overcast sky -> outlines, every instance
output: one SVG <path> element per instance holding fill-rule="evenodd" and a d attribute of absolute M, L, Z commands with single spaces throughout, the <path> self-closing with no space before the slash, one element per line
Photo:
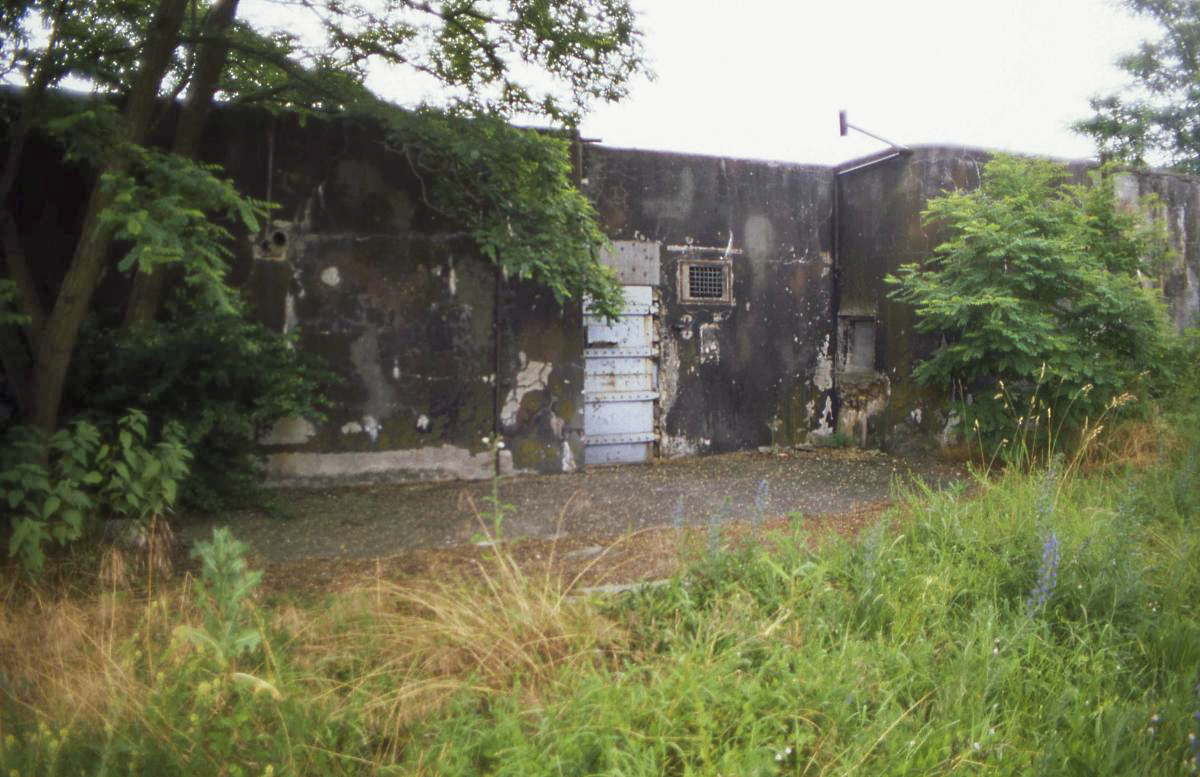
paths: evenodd
<path fill-rule="evenodd" d="M 1157 37 L 1153 26 L 1121 9 L 1114 0 L 679 0 L 634 0 L 645 31 L 645 43 L 658 79 L 636 84 L 627 102 L 599 108 L 581 125 L 585 136 L 600 138 L 607 145 L 799 162 L 835 164 L 885 147 L 866 137 L 838 137 L 837 110 L 847 109 L 850 122 L 902 144 L 952 143 L 1073 158 L 1094 156 L 1092 142 L 1069 131 L 1070 122 L 1089 115 L 1088 97 L 1120 86 L 1127 81 L 1113 60 L 1145 38 Z"/>
<path fill-rule="evenodd" d="M 626 102 L 598 107 L 582 124 L 583 135 L 601 139 L 606 145 L 820 164 L 839 163 L 886 147 L 858 134 L 838 136 L 838 110 L 847 109 L 850 122 L 901 144 L 959 144 L 1070 158 L 1094 156 L 1093 143 L 1069 130 L 1070 123 L 1089 115 L 1088 97 L 1116 90 L 1128 80 L 1113 62 L 1144 39 L 1158 37 L 1156 27 L 1122 9 L 1117 0 L 632 0 L 645 34 L 645 48 L 657 77 L 653 82 L 639 79 Z M 382 71 L 369 82 L 380 93 L 405 105 L 423 98 L 438 102 L 440 85 Z M 279 5 L 268 0 L 244 0 L 244 13 L 257 21 L 278 24 L 300 34 L 315 21 L 281 13 Z"/>

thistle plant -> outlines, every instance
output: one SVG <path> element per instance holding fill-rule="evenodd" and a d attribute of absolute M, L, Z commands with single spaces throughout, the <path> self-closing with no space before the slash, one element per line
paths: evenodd
<path fill-rule="evenodd" d="M 201 562 L 201 570 L 195 585 L 195 598 L 205 616 L 202 627 L 180 627 L 184 636 L 194 644 L 207 651 L 223 671 L 238 657 L 256 651 L 261 641 L 261 634 L 249 612 L 251 599 L 262 578 L 262 571 L 249 569 L 245 557 L 250 548 L 247 544 L 236 539 L 227 527 L 214 528 L 211 541 L 198 541 L 191 555 Z"/>

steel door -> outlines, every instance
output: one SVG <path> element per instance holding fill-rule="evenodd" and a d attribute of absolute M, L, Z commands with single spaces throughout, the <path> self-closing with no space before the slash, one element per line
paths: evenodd
<path fill-rule="evenodd" d="M 625 286 L 625 309 L 619 318 L 611 323 L 585 309 L 586 342 L 585 359 L 584 413 L 585 465 L 646 461 L 652 457 L 657 436 L 655 432 L 655 411 L 658 394 L 654 323 L 653 286 Z"/>

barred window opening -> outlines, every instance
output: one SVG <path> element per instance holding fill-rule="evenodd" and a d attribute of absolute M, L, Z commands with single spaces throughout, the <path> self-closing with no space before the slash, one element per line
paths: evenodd
<path fill-rule="evenodd" d="M 689 268 L 688 280 L 689 286 L 689 296 L 698 299 L 720 299 L 725 296 L 723 267 L 708 265 L 694 265 Z"/>
<path fill-rule="evenodd" d="M 680 276 L 681 298 L 683 302 L 710 302 L 727 303 L 731 301 L 730 293 L 731 267 L 729 263 L 717 261 L 689 261 L 682 264 Z"/>

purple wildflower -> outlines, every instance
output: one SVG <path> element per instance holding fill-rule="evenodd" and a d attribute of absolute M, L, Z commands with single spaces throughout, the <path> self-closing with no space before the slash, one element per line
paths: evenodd
<path fill-rule="evenodd" d="M 1057 584 L 1057 575 L 1060 562 L 1060 554 L 1059 541 L 1055 532 L 1051 532 L 1045 540 L 1037 585 L 1026 602 L 1028 612 L 1032 616 L 1042 609 L 1048 599 L 1052 594 Z"/>

